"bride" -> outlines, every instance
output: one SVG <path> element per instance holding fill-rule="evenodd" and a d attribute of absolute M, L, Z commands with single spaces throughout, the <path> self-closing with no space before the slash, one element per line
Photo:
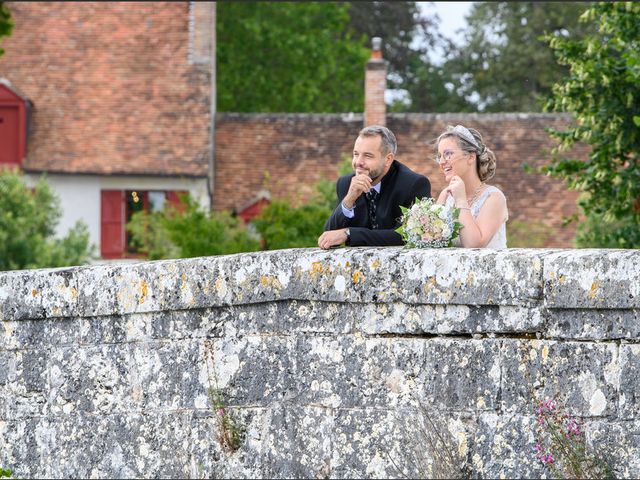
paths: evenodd
<path fill-rule="evenodd" d="M 459 221 L 462 225 L 459 238 L 454 241 L 454 246 L 471 247 L 506 248 L 506 228 L 505 224 L 508 219 L 508 213 L 505 195 L 497 188 L 484 183 L 495 175 L 496 159 L 494 154 L 483 142 L 482 136 L 477 130 L 459 125 L 447 127 L 437 140 L 437 152 L 436 159 L 449 185 L 439 194 L 438 203 L 454 206 L 460 209 Z"/>

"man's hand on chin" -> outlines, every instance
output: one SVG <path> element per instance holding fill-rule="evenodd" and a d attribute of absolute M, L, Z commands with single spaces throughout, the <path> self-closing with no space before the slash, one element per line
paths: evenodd
<path fill-rule="evenodd" d="M 347 240 L 346 228 L 341 229 L 328 231 L 321 234 L 318 240 L 318 246 L 323 249 L 328 249 L 333 247 L 338 246 L 346 242 Z"/>

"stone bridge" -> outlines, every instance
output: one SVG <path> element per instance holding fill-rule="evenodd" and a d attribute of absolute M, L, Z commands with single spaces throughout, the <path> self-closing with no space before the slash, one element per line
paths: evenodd
<path fill-rule="evenodd" d="M 476 478 L 549 476 L 535 456 L 537 402 L 549 399 L 582 422 L 588 445 L 605 456 L 623 477 L 640 477 L 640 252 L 627 250 L 467 249 L 411 250 L 396 248 L 345 248 L 328 251 L 297 249 L 178 260 L 0 273 L 0 467 L 10 468 L 17 477 L 257 477 L 333 478 L 462 476 L 462 461 Z"/>

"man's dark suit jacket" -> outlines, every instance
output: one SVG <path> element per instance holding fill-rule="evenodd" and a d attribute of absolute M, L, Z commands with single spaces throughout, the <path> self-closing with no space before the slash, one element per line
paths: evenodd
<path fill-rule="evenodd" d="M 404 245 L 401 236 L 394 230 L 400 226 L 401 211 L 400 205 L 408 207 L 418 198 L 431 197 L 431 188 L 429 180 L 423 175 L 418 174 L 394 159 L 388 172 L 381 180 L 381 187 L 377 205 L 376 214 L 378 229 L 372 229 L 367 207 L 365 196 L 361 195 L 355 203 L 354 218 L 348 218 L 343 215 L 341 204 L 348 191 L 354 173 L 340 177 L 337 182 L 336 189 L 338 200 L 337 206 L 324 226 L 324 231 L 346 228 L 350 229 L 350 246 L 381 246 Z"/>

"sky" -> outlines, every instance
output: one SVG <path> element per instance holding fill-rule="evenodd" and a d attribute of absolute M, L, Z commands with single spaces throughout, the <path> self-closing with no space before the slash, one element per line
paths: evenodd
<path fill-rule="evenodd" d="M 439 30 L 444 36 L 450 38 L 457 44 L 461 42 L 463 35 L 459 30 L 463 30 L 466 26 L 465 16 L 469 13 L 471 6 L 474 2 L 453 2 L 416 2 L 421 11 L 425 16 L 429 16 L 435 13 L 440 17 Z M 405 91 L 387 89 L 385 92 L 385 101 L 390 104 L 393 100 L 407 98 Z M 438 50 L 429 52 L 430 59 L 439 64 L 443 59 L 442 52 Z"/>
<path fill-rule="evenodd" d="M 445 36 L 459 43 L 462 38 L 462 34 L 458 31 L 466 27 L 465 16 L 469 13 L 471 5 L 475 2 L 416 2 L 422 13 L 426 15 L 437 13 L 440 18 L 439 30 Z M 440 60 L 441 56 L 440 52 L 433 52 L 432 60 Z"/>

